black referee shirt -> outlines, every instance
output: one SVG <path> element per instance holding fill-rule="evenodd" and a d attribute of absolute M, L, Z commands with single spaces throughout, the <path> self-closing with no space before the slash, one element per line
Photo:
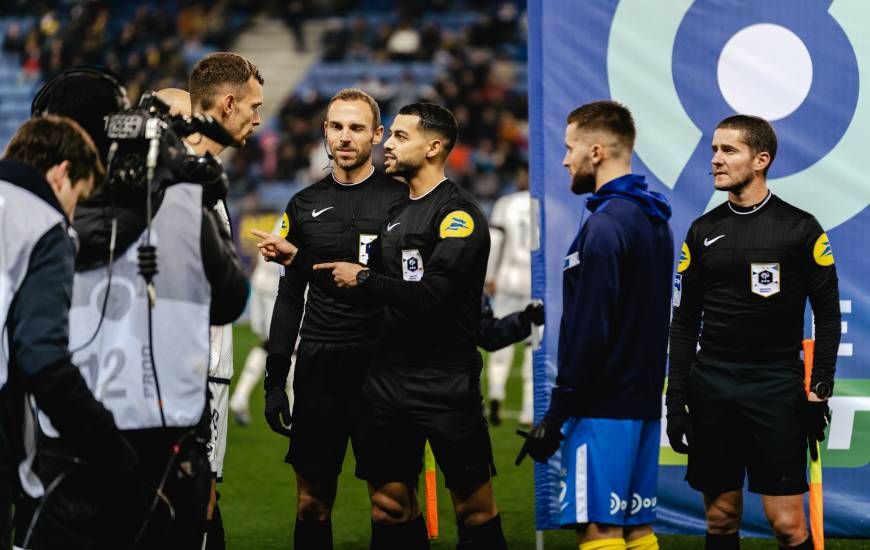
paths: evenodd
<path fill-rule="evenodd" d="M 432 364 L 445 367 L 454 359 L 457 365 L 466 365 L 471 358 L 478 357 L 476 348 L 480 335 L 480 303 L 490 245 L 489 231 L 486 219 L 475 199 L 451 180 L 446 179 L 425 195 L 408 201 L 404 207 L 397 208 L 382 227 L 375 267 L 380 263 L 380 273 L 373 273 L 362 287 L 365 293 L 386 303 L 383 337 L 384 349 L 395 351 L 419 365 Z"/>
<path fill-rule="evenodd" d="M 720 360 L 749 363 L 769 363 L 797 359 L 803 337 L 805 307 L 808 297 L 815 317 L 815 350 L 813 382 L 824 381 L 832 383 L 841 330 L 837 275 L 830 243 L 818 221 L 811 215 L 770 194 L 765 201 L 752 208 L 741 208 L 727 202 L 697 219 L 690 228 L 681 253 L 673 294 L 674 312 L 670 336 L 669 402 L 685 398 L 685 379 L 695 356 L 700 334 L 700 350 Z"/>
<path fill-rule="evenodd" d="M 391 209 L 408 199 L 407 186 L 375 170 L 370 177 L 357 184 L 340 184 L 330 175 L 295 194 L 288 203 L 282 226 L 282 235 L 305 251 L 309 257 L 327 261 L 343 261 L 366 264 L 380 228 Z M 351 303 L 333 286 L 331 272 L 312 272 L 308 262 L 294 262 L 281 278 L 270 331 L 270 352 L 290 357 L 298 333 L 303 338 L 317 341 L 338 342 L 356 341 L 375 337 L 379 334 L 382 305 Z M 307 285 L 312 277 L 319 277 L 317 284 Z M 308 289 L 307 303 L 304 299 L 306 285 Z"/>

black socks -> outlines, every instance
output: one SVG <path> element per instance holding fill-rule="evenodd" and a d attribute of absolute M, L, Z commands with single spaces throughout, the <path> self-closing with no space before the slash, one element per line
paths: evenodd
<path fill-rule="evenodd" d="M 497 515 L 482 525 L 468 527 L 468 526 L 459 525 L 459 543 L 456 549 L 467 550 L 507 550 L 507 546 L 502 529 L 500 515 Z"/>
<path fill-rule="evenodd" d="M 740 547 L 739 534 L 736 532 L 732 534 L 713 534 L 707 531 L 705 541 L 705 550 L 739 550 Z"/>
<path fill-rule="evenodd" d="M 294 548 L 297 550 L 333 550 L 333 545 L 331 520 L 310 522 L 301 520 L 297 517 L 295 526 L 294 541 Z"/>
<path fill-rule="evenodd" d="M 786 547 L 780 546 L 781 549 L 800 550 L 814 550 L 814 545 L 811 534 L 805 541 L 796 546 L 792 547 Z"/>
<path fill-rule="evenodd" d="M 370 550 L 426 550 L 430 548 L 427 529 L 422 514 L 410 522 L 398 524 L 372 523 L 372 536 Z"/>

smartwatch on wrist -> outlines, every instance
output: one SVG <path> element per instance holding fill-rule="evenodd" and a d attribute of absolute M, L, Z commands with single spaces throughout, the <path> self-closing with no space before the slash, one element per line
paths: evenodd
<path fill-rule="evenodd" d="M 366 268 L 358 272 L 356 276 L 356 280 L 357 286 L 363 286 L 368 279 L 371 273 L 370 269 Z"/>
<path fill-rule="evenodd" d="M 826 399 L 830 397 L 832 393 L 832 389 L 831 384 L 823 381 L 820 381 L 811 386 L 811 390 L 821 399 Z"/>

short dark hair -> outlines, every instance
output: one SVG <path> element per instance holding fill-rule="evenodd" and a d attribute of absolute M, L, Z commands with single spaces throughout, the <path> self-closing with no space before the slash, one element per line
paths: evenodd
<path fill-rule="evenodd" d="M 398 115 L 410 115 L 420 117 L 419 125 L 422 130 L 426 132 L 433 132 L 444 138 L 444 149 L 448 155 L 458 138 L 458 124 L 455 117 L 451 111 L 442 106 L 433 103 L 425 102 L 418 102 L 406 105 L 399 110 Z"/>
<path fill-rule="evenodd" d="M 217 93 L 220 86 L 231 85 L 237 88 L 244 87 L 252 76 L 262 85 L 265 81 L 256 65 L 241 55 L 228 52 L 216 52 L 207 55 L 196 63 L 189 79 L 189 89 L 191 97 L 191 105 L 194 110 L 198 107 L 204 110 L 211 109 L 214 104 L 214 97 Z"/>
<path fill-rule="evenodd" d="M 381 125 L 380 110 L 376 100 L 369 94 L 357 88 L 345 88 L 336 93 L 330 100 L 326 109 L 327 113 L 333 103 L 337 101 L 362 101 L 368 104 L 373 114 L 373 130 Z"/>
<path fill-rule="evenodd" d="M 28 120 L 18 129 L 7 146 L 4 156 L 4 160 L 15 160 L 31 166 L 43 175 L 53 167 L 65 161 L 70 161 L 69 178 L 73 182 L 93 176 L 95 188 L 102 182 L 105 172 L 94 142 L 78 123 L 69 118 L 55 115 L 42 115 Z"/>
<path fill-rule="evenodd" d="M 601 100 L 588 103 L 573 110 L 567 117 L 567 125 L 575 123 L 577 127 L 587 130 L 604 130 L 615 135 L 629 148 L 633 148 L 636 136 L 636 130 L 633 118 L 629 109 L 620 103 L 610 100 Z"/>
<path fill-rule="evenodd" d="M 734 129 L 740 131 L 742 140 L 748 145 L 753 155 L 766 151 L 770 156 L 770 161 L 764 171 L 765 177 L 775 158 L 777 150 L 777 139 L 775 131 L 768 121 L 758 116 L 738 114 L 725 118 L 717 125 L 717 129 Z"/>

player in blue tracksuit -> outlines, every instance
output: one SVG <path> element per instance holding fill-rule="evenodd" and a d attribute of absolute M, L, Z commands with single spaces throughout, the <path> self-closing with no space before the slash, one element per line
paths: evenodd
<path fill-rule="evenodd" d="M 664 196 L 648 191 L 643 176 L 632 174 L 630 164 L 635 131 L 631 113 L 623 106 L 610 100 L 583 105 L 568 116 L 565 140 L 567 151 L 564 162 L 572 177 L 572 191 L 578 194 L 592 192 L 585 205 L 591 213 L 570 248 L 563 266 L 563 312 L 559 340 L 558 373 L 548 412 L 526 437 L 518 462 L 528 453 L 538 462 L 546 462 L 561 444 L 562 470 L 561 526 L 576 529 L 581 550 L 627 549 L 648 550 L 659 548 L 651 524 L 655 521 L 657 473 L 662 392 L 665 373 L 673 262 L 673 238 L 668 222 L 672 211 Z"/>

